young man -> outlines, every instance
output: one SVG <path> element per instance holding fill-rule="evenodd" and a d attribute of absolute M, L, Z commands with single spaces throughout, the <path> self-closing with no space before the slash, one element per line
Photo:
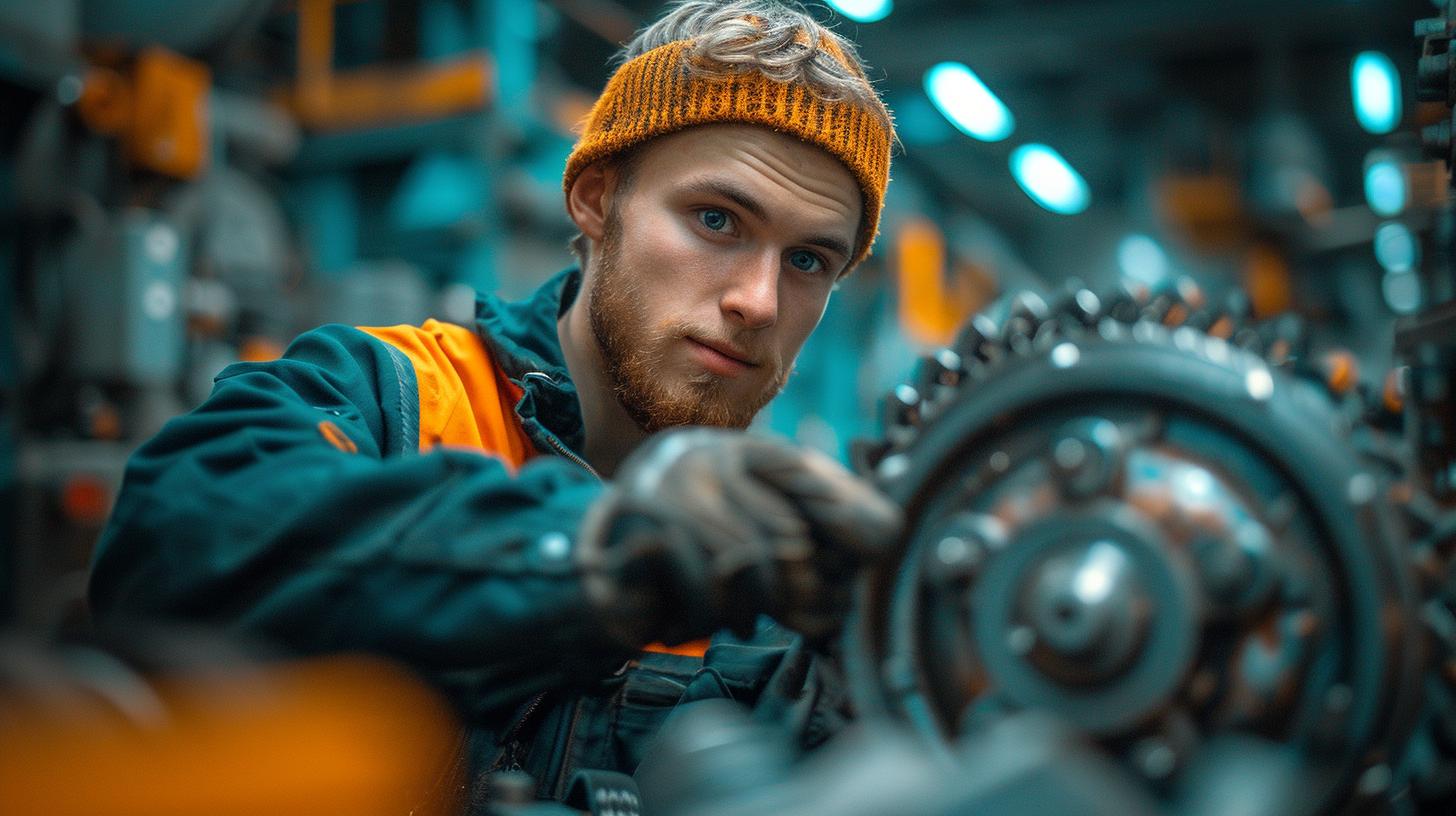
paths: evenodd
<path fill-rule="evenodd" d="M 174 421 L 135 455 L 95 560 L 90 597 L 97 617 L 160 616 L 224 624 L 304 651 L 369 650 L 404 660 L 449 693 L 470 726 L 475 770 L 524 765 L 553 796 L 578 767 L 632 770 L 662 714 L 681 698 L 726 695 L 752 702 L 774 676 L 808 740 L 822 736 L 829 715 L 797 637 L 757 619 L 761 613 L 813 638 L 832 632 L 843 614 L 853 569 L 887 545 L 896 532 L 896 508 L 826 458 L 739 432 L 781 387 L 838 279 L 865 257 L 876 233 L 893 137 L 891 121 L 849 46 L 802 12 L 770 2 L 680 2 L 629 45 L 565 168 L 564 188 L 582 267 L 555 277 L 524 303 L 479 302 L 476 326 L 324 327 L 299 337 L 280 361 L 230 366 L 202 407 Z M 706 656 L 686 643 L 726 627 L 749 640 L 722 636 Z"/>

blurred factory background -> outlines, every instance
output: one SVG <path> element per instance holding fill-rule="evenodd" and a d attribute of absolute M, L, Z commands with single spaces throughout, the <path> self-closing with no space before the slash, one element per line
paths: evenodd
<path fill-rule="evenodd" d="M 660 9 L 657 0 L 0 0 L 0 435 L 0 615 L 46 627 L 76 614 L 91 546 L 111 504 L 127 454 L 171 416 L 198 403 L 227 363 L 276 357 L 297 332 L 324 322 L 370 325 L 471 319 L 475 290 L 521 295 L 570 262 L 559 178 L 578 123 L 608 75 L 613 50 Z M 1433 14 L 1431 0 L 840 0 L 820 14 L 858 42 L 898 120 L 901 138 L 880 241 L 871 260 L 840 288 L 787 389 L 762 418 L 767 429 L 844 456 L 851 439 L 878 431 L 879 398 L 920 350 L 948 342 L 962 320 L 1010 289 L 1054 289 L 1073 276 L 1095 287 L 1196 281 L 1209 297 L 1243 296 L 1254 313 L 1299 312 L 1324 340 L 1351 348 L 1367 372 L 1385 371 L 1393 319 L 1445 294 L 1421 291 L 1422 236 L 1446 191 L 1440 166 L 1423 159 L 1420 131 L 1445 113 L 1416 103 L 1414 20 Z"/>

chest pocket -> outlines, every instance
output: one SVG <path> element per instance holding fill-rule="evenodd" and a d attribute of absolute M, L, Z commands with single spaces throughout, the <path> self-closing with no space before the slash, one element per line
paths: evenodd
<path fill-rule="evenodd" d="M 576 770 L 593 769 L 633 774 L 650 742 L 679 701 L 688 682 L 701 667 L 701 660 L 688 656 L 645 653 L 623 672 L 560 706 L 552 722 L 539 733 L 526 768 L 541 780 L 540 794 L 558 799 L 565 794 L 566 787 Z"/>

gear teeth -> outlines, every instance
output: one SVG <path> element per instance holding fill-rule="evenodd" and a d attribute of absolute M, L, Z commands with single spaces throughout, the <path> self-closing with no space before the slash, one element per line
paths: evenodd
<path fill-rule="evenodd" d="M 1085 288 L 1080 288 L 1074 292 L 1070 293 L 1065 303 L 1059 311 L 1082 329 L 1092 329 L 1104 311 L 1102 301 L 1092 290 Z"/>
<path fill-rule="evenodd" d="M 1159 323 L 1170 329 L 1185 325 L 1194 314 L 1205 307 L 1206 301 L 1201 289 L 1190 278 L 1184 277 L 1175 281 L 1162 291 L 1157 292 L 1142 310 L 1142 319 Z"/>
<path fill-rule="evenodd" d="M 1195 311 L 1186 319 L 1182 325 L 1205 334 L 1211 333 L 1211 329 L 1224 315 L 1223 311 L 1215 308 L 1204 307 Z"/>
<path fill-rule="evenodd" d="M 1359 384 L 1359 371 L 1358 364 L 1353 354 L 1343 349 L 1335 349 L 1323 355 L 1315 361 L 1312 368 L 1333 397 L 1342 398 L 1353 393 Z"/>
<path fill-rule="evenodd" d="M 1174 288 L 1181 303 L 1190 310 L 1190 314 L 1207 308 L 1207 296 L 1194 279 L 1186 276 L 1181 276 L 1175 281 Z"/>
<path fill-rule="evenodd" d="M 928 409 L 941 403 L 953 393 L 966 374 L 960 355 L 948 348 L 943 348 L 921 359 L 914 386 Z M 922 410 L 922 415 L 928 414 L 930 410 Z"/>
<path fill-rule="evenodd" d="M 909 384 L 901 384 L 892 390 L 885 399 L 884 422 L 888 441 L 895 447 L 901 447 L 912 440 L 922 421 L 922 397 L 918 390 Z"/>
<path fill-rule="evenodd" d="M 1133 324 L 1142 317 L 1143 309 L 1151 302 L 1151 294 L 1146 286 L 1124 280 L 1105 301 L 1105 315 L 1123 324 Z"/>
<path fill-rule="evenodd" d="M 1085 287 L 1080 280 L 1070 279 L 1061 289 L 1052 302 L 1049 308 L 1049 318 L 1045 324 L 1053 326 L 1057 336 L 1073 339 L 1081 338 L 1094 329 L 1102 311 L 1102 301 L 1095 293 Z"/>
<path fill-rule="evenodd" d="M 1382 412 L 1391 416 L 1398 417 L 1403 414 L 1405 402 L 1405 376 L 1402 368 L 1397 367 L 1388 371 L 1382 381 L 1380 392 L 1378 398 L 1378 407 Z"/>
<path fill-rule="evenodd" d="M 1258 329 L 1246 326 L 1237 330 L 1229 341 L 1231 345 L 1262 357 L 1264 352 L 1265 342 Z"/>
<path fill-rule="evenodd" d="M 1304 360 L 1309 358 L 1309 333 L 1306 322 L 1300 316 L 1293 314 L 1284 314 L 1260 326 L 1260 332 L 1266 358 L 1272 365 L 1292 367 L 1302 366 Z"/>
<path fill-rule="evenodd" d="M 1035 293 L 1028 290 L 1015 293 L 1009 303 L 1008 315 L 1003 328 L 1003 342 L 1010 351 L 1016 354 L 1027 354 L 1034 348 L 1034 341 L 1043 325 L 1049 315 L 1049 310 L 1045 301 Z"/>
<path fill-rule="evenodd" d="M 988 364 L 996 363 L 1003 355 L 999 346 L 1001 335 L 999 327 L 990 318 L 983 314 L 978 314 L 969 320 L 961 331 L 953 348 L 965 362 L 974 360 Z"/>

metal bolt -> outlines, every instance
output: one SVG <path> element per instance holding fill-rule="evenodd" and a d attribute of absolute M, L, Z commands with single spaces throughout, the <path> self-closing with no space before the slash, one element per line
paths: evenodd
<path fill-rule="evenodd" d="M 994 321 L 984 315 L 976 315 L 963 327 L 955 345 L 955 350 L 964 358 L 977 358 L 990 362 L 997 354 L 994 341 L 999 337 L 999 330 Z"/>
<path fill-rule="evenodd" d="M 1068 342 L 1063 342 L 1052 349 L 1051 360 L 1054 366 L 1061 369 L 1071 368 L 1080 360 L 1080 351 L 1075 344 Z"/>
<path fill-rule="evenodd" d="M 1145 776 L 1151 779 L 1158 780 L 1168 777 L 1177 766 L 1177 756 L 1171 745 L 1166 740 L 1159 737 L 1150 737 L 1138 742 L 1134 749 L 1134 761 Z"/>
<path fill-rule="evenodd" d="M 940 579 L 946 584 L 957 587 L 967 587 L 975 576 L 986 555 L 985 547 L 974 538 L 968 539 L 953 534 L 940 540 L 935 549 L 935 555 L 940 567 Z"/>
<path fill-rule="evenodd" d="M 1347 497 L 1351 503 L 1358 506 L 1367 504 L 1375 498 L 1378 488 L 1375 479 L 1367 473 L 1358 473 L 1350 479 L 1347 489 Z"/>
<path fill-rule="evenodd" d="M 998 474 L 1006 472 L 1010 466 L 1010 457 L 1005 451 L 996 451 L 989 457 L 988 464 L 992 471 Z"/>
<path fill-rule="evenodd" d="M 1025 656 L 1034 648 L 1037 640 L 1034 630 L 1026 626 L 1017 626 L 1008 633 L 1007 644 L 1011 652 L 1019 656 Z"/>
<path fill-rule="evenodd" d="M 1066 437 L 1056 443 L 1053 453 L 1053 458 L 1057 466 L 1064 471 L 1069 472 L 1075 470 L 1087 461 L 1087 453 L 1085 445 L 1079 440 L 1073 437 Z"/>
<path fill-rule="evenodd" d="M 1256 401 L 1263 402 L 1271 398 L 1274 391 L 1274 382 L 1271 373 L 1263 367 L 1257 367 L 1248 371 L 1245 376 L 1245 387 L 1250 397 Z"/>
<path fill-rule="evenodd" d="M 1095 293 L 1088 289 L 1079 289 L 1072 298 L 1077 310 L 1076 316 L 1084 323 L 1088 323 L 1095 319 L 1101 308 L 1101 302 Z"/>

